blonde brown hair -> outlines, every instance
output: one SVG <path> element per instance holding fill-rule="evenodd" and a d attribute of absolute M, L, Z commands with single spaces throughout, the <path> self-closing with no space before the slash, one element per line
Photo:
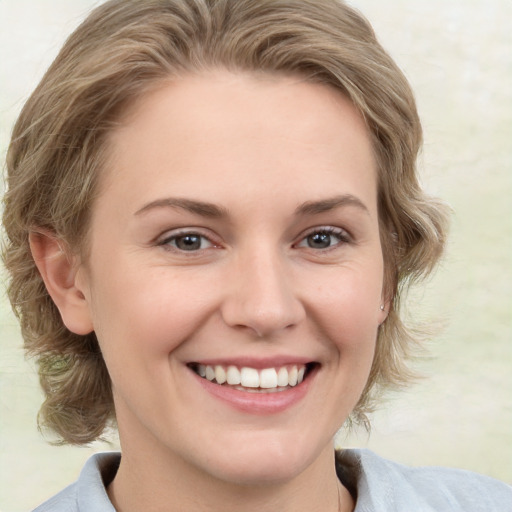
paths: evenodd
<path fill-rule="evenodd" d="M 127 106 L 163 80 L 217 66 L 233 70 L 300 74 L 308 80 L 329 84 L 348 96 L 363 115 L 371 135 L 378 164 L 381 234 L 385 263 L 385 286 L 392 303 L 388 318 L 379 331 L 375 358 L 369 380 L 352 418 L 364 419 L 380 389 L 405 383 L 410 376 L 405 363 L 416 341 L 399 317 L 400 295 L 410 282 L 428 275 L 441 255 L 445 237 L 446 214 L 443 206 L 423 193 L 418 183 L 415 165 L 422 135 L 413 95 L 405 77 L 377 41 L 370 25 L 359 13 L 338 0 L 111 0 L 96 8 L 69 39 L 26 104 L 16 124 L 7 156 L 8 177 L 3 220 L 7 237 L 2 256 L 10 276 L 9 295 L 14 311 L 19 316 L 27 353 L 37 358 L 40 378 L 46 398 L 40 412 L 40 424 L 53 430 L 64 443 L 83 444 L 99 437 L 114 414 L 110 379 L 94 333 L 82 337 L 67 330 L 39 275 L 31 255 L 28 239 L 30 231 L 44 229 L 53 233 L 74 250 L 84 253 L 87 241 L 88 222 L 97 189 L 98 178 L 106 161 L 106 138 Z"/>

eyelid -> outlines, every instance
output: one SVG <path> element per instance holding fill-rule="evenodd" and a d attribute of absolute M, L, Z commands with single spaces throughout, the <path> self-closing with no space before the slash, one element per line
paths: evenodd
<path fill-rule="evenodd" d="M 311 235 L 317 233 L 325 233 L 336 236 L 340 239 L 339 243 L 327 248 L 323 249 L 316 249 L 310 248 L 316 251 L 325 251 L 336 248 L 341 245 L 353 243 L 353 238 L 351 234 L 344 228 L 327 225 L 323 225 L 321 226 L 317 226 L 310 228 L 301 234 L 297 242 L 293 244 L 296 248 L 303 242 Z"/>
<path fill-rule="evenodd" d="M 169 242 L 177 238 L 186 236 L 188 235 L 197 236 L 207 240 L 211 245 L 206 248 L 194 251 L 190 251 L 190 254 L 197 253 L 213 247 L 218 247 L 221 245 L 211 233 L 212 232 L 205 233 L 204 228 L 190 227 L 185 227 L 183 228 L 179 228 L 167 230 L 156 238 L 154 242 L 156 246 L 171 248 L 179 253 L 183 253 L 187 252 L 171 246 Z"/>

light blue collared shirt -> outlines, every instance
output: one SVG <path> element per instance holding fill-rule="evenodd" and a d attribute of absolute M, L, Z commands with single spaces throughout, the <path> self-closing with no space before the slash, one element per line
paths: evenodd
<path fill-rule="evenodd" d="M 512 512 L 512 487 L 494 479 L 471 472 L 462 470 L 433 467 L 412 468 L 382 458 L 368 450 L 351 449 L 342 451 L 337 458 L 338 475 L 348 474 L 357 489 L 352 489 L 357 495 L 355 512 Z M 86 463 L 77 481 L 37 508 L 34 512 L 116 512 L 107 495 L 106 488 L 115 475 L 120 461 L 120 454 L 116 452 L 95 454 Z M 348 482 L 343 482 L 350 489 Z"/>

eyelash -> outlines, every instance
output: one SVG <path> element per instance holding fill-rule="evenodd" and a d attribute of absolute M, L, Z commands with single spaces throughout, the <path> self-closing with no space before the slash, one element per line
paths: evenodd
<path fill-rule="evenodd" d="M 305 234 L 295 246 L 298 247 L 306 247 L 310 249 L 316 250 L 323 251 L 331 250 L 341 245 L 352 243 L 352 239 L 348 232 L 342 228 L 338 228 L 331 226 L 326 226 L 324 227 L 315 227 Z M 301 245 L 304 243 L 308 244 L 308 239 L 315 235 L 319 235 L 328 237 L 330 242 L 332 237 L 336 237 L 339 241 L 335 244 L 327 247 L 321 248 L 315 248 Z"/>
<path fill-rule="evenodd" d="M 292 246 L 295 247 L 304 247 L 315 251 L 327 251 L 348 243 L 352 243 L 352 239 L 348 232 L 341 228 L 336 228 L 332 226 L 327 226 L 323 227 L 315 227 L 302 236 L 299 241 Z M 181 253 L 189 253 L 191 257 L 195 253 L 199 253 L 207 249 L 219 247 L 210 237 L 193 230 L 184 230 L 177 233 L 167 236 L 156 244 L 168 250 L 175 251 Z M 327 247 L 313 247 L 302 244 L 307 244 L 311 237 L 316 235 L 327 237 L 327 241 L 330 243 L 333 237 L 337 238 L 338 242 Z M 188 250 L 180 248 L 177 244 L 180 239 L 186 239 L 188 238 L 199 238 L 200 247 Z M 209 246 L 203 247 L 205 240 Z"/>
<path fill-rule="evenodd" d="M 183 231 L 167 236 L 163 239 L 157 243 L 157 245 L 163 247 L 167 250 L 172 250 L 183 253 L 195 253 L 214 247 L 218 247 L 218 245 L 205 235 L 193 230 L 183 230 Z M 176 245 L 178 240 L 182 239 L 186 239 L 187 237 L 190 238 L 197 237 L 200 241 L 200 247 L 196 249 L 189 250 L 180 248 Z M 208 247 L 202 247 L 204 240 L 209 244 Z"/>

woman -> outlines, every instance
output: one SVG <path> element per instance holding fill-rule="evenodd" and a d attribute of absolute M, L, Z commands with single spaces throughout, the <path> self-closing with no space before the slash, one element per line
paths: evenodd
<path fill-rule="evenodd" d="M 348 6 L 334 1 L 115 1 L 101 5 L 73 34 L 26 105 L 16 125 L 8 155 L 8 182 L 4 218 L 8 238 L 4 258 L 11 275 L 10 299 L 20 317 L 27 350 L 37 357 L 45 398 L 40 419 L 67 443 L 84 444 L 98 438 L 114 420 L 119 430 L 122 454 L 98 455 L 88 462 L 78 482 L 37 510 L 349 510 L 505 510 L 512 503 L 509 487 L 484 477 L 448 470 L 410 470 L 363 451 L 333 452 L 332 437 L 346 420 L 363 421 L 379 391 L 409 378 L 405 363 L 415 341 L 399 317 L 400 292 L 410 281 L 428 275 L 441 254 L 446 233 L 443 205 L 424 195 L 417 182 L 415 161 L 422 137 L 413 97 L 405 78 L 376 41 L 369 24 Z"/>

